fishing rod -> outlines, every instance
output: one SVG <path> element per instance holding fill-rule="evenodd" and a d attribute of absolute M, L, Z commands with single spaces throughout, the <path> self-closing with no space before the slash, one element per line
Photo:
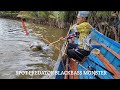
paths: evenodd
<path fill-rule="evenodd" d="M 53 46 L 53 44 L 54 44 L 58 42 L 63 38 L 65 38 L 65 39 L 71 38 L 75 36 L 75 34 L 71 34 L 69 35 L 70 32 L 70 28 L 66 36 L 63 36 L 59 38 L 59 40 L 56 40 L 57 41 L 51 42 L 49 40 L 45 39 L 43 36 L 39 37 L 48 43 L 50 43 L 47 46 L 50 46 L 50 45 Z M 61 50 L 58 47 L 54 46 L 56 49 Z M 67 46 L 67 42 L 66 42 L 66 45 L 65 46 Z M 67 41 L 67 40 L 66 40 Z M 65 49 L 66 49 L 66 48 Z"/>
<path fill-rule="evenodd" d="M 51 42 L 46 39 L 42 37 L 41 39 L 42 39 L 48 43 L 50 44 Z M 59 48 L 55 46 L 54 46 L 56 49 L 60 51 L 60 48 Z M 51 46 L 53 46 L 52 43 Z M 47 44 L 47 46 L 48 46 L 48 45 Z"/>
<path fill-rule="evenodd" d="M 50 43 L 46 46 L 48 46 L 52 45 L 58 42 L 63 38 L 71 38 L 75 36 L 71 35 L 68 35 L 70 36 L 65 35 L 67 36 L 61 37 L 57 40 L 53 42 L 51 42 L 46 39 L 42 37 L 39 38 L 41 38 L 48 42 Z"/>
<path fill-rule="evenodd" d="M 57 40 L 49 44 L 48 45 L 48 46 L 54 44 L 58 42 L 63 38 L 72 38 L 76 36 L 76 34 L 80 33 L 78 32 L 77 31 L 75 35 L 75 33 L 61 37 L 60 36 L 59 40 Z M 69 30 L 69 32 L 70 32 L 70 31 Z"/>
<path fill-rule="evenodd" d="M 68 45 L 69 41 L 68 43 L 68 37 L 70 37 L 70 35 L 69 35 L 71 31 L 70 27 L 69 30 L 66 36 L 65 37 L 61 37 L 61 38 L 65 38 L 65 40 L 64 47 L 65 47 L 63 52 L 61 51 L 62 52 L 61 54 L 62 58 L 64 55 L 67 55 L 66 52 Z M 66 58 L 66 65 L 64 66 L 66 66 L 64 70 L 67 71 L 69 70 L 69 62 L 70 60 L 67 56 Z M 65 74 L 64 79 L 68 79 L 69 77 L 70 76 L 66 75 Z M 63 59 L 62 62 L 63 64 Z M 60 38 L 60 40 L 61 40 L 61 39 Z"/>
<path fill-rule="evenodd" d="M 52 45 L 60 41 L 60 40 L 61 39 L 57 40 L 47 45 L 48 46 Z"/>

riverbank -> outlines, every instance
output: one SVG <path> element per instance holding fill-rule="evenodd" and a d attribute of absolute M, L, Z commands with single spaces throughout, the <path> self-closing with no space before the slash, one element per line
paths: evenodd
<path fill-rule="evenodd" d="M 68 29 L 70 25 L 72 25 L 76 20 L 76 16 L 78 12 L 79 11 L 0 11 L 0 17 L 5 18 L 10 18 L 15 19 L 16 17 L 20 17 L 26 19 L 26 21 L 28 21 L 33 22 L 37 24 L 48 25 L 52 27 L 56 27 L 62 29 Z"/>
<path fill-rule="evenodd" d="M 3 16 L 1 17 L 7 18 L 11 18 L 15 20 L 16 18 L 16 20 L 20 20 L 21 19 L 16 17 L 19 17 L 24 18 L 25 22 L 29 22 L 31 23 L 43 25 L 47 25 L 51 27 L 58 28 L 66 30 L 68 30 L 71 24 L 72 25 L 74 24 L 76 20 L 76 16 L 78 12 L 76 11 L 0 11 L 0 17 Z M 112 14 L 110 13 L 113 11 L 91 11 L 91 14 L 89 18 L 88 19 L 91 25 L 95 28 L 100 32 L 106 36 L 118 42 L 120 42 L 120 26 L 119 21 L 120 15 L 119 11 L 118 13 L 116 12 Z M 83 32 L 82 35 L 84 34 Z"/>
<path fill-rule="evenodd" d="M 20 21 L 13 20 L 0 18 L 0 39 L 1 42 L 0 47 L 0 58 L 1 56 L 0 65 L 0 78 L 2 79 L 6 78 L 7 79 L 17 79 L 15 78 L 22 79 L 31 79 L 29 78 L 35 79 L 39 79 L 43 77 L 44 76 L 35 76 L 19 75 L 15 75 L 15 71 L 36 71 L 34 70 L 41 71 L 52 71 L 55 64 L 57 60 L 59 53 L 59 51 L 55 48 L 50 46 L 48 51 L 44 52 L 43 51 L 39 51 L 33 52 L 30 48 L 30 44 L 36 41 L 40 41 L 46 45 L 49 44 L 40 38 L 32 34 L 34 33 L 39 36 L 41 35 L 46 39 L 51 42 L 57 41 L 59 37 L 64 36 L 67 34 L 67 30 L 60 29 L 56 28 L 52 28 L 48 26 L 25 22 L 25 24 L 27 28 L 27 30 L 31 30 L 30 29 L 34 32 L 29 32 L 29 34 L 30 35 L 26 36 L 24 30 Z M 65 42 L 61 41 L 55 44 L 54 45 L 60 48 L 60 46 Z"/>

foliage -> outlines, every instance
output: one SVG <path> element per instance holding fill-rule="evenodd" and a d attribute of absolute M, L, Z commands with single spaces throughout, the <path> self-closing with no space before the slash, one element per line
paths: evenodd
<path fill-rule="evenodd" d="M 72 25 L 76 22 L 76 18 L 78 11 L 0 11 L 0 17 L 4 17 L 7 18 L 5 17 L 16 18 L 18 15 L 18 17 L 22 17 L 28 20 L 33 20 L 34 18 L 34 21 L 39 23 L 42 24 L 48 24 L 48 25 L 57 27 L 62 28 L 66 28 L 67 26 L 67 30 L 72 23 Z M 91 26 L 95 26 L 98 30 L 99 31 L 108 37 L 114 36 L 117 38 L 114 40 L 119 41 L 120 41 L 120 31 L 118 26 L 115 27 L 114 32 L 113 32 L 112 28 L 110 31 L 111 24 L 114 28 L 113 22 L 118 22 L 112 19 L 114 19 L 112 15 L 113 12 L 117 12 L 119 13 L 113 15 L 117 15 L 118 19 L 116 20 L 119 20 L 120 19 L 120 15 L 119 11 L 89 11 L 91 12 L 89 17 L 88 18 L 89 22 L 93 25 Z M 104 22 L 104 26 L 102 25 Z"/>

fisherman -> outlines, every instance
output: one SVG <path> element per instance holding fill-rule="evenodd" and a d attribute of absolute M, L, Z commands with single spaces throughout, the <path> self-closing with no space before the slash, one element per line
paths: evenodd
<path fill-rule="evenodd" d="M 84 33 L 86 35 L 81 35 L 81 38 L 85 37 L 83 36 L 87 36 L 92 28 L 92 27 L 88 22 L 88 17 L 90 14 L 90 12 L 88 11 L 79 11 L 78 15 L 77 16 L 77 20 L 76 24 L 73 25 L 70 29 L 75 31 L 76 32 L 80 32 L 82 34 L 84 31 Z"/>
<path fill-rule="evenodd" d="M 83 37 L 88 36 L 88 35 L 92 29 L 93 27 L 89 24 L 88 19 L 89 14 L 90 16 L 90 12 L 88 11 L 79 11 L 78 15 L 77 16 L 77 20 L 76 24 L 75 24 L 71 27 L 70 28 L 70 32 L 74 34 L 77 34 L 79 35 L 78 39 L 79 38 L 80 40 L 80 35 L 81 35 L 81 39 L 83 39 Z M 64 40 L 64 38 L 63 37 L 59 38 Z M 83 31 L 84 33 L 84 35 L 82 35 Z M 76 35 L 76 36 L 77 36 L 78 35 Z"/>
<path fill-rule="evenodd" d="M 70 29 L 72 32 L 73 33 L 79 32 L 80 33 L 79 36 L 79 40 L 80 38 L 80 34 L 82 37 L 83 38 L 83 35 L 81 35 L 82 33 L 83 32 L 86 34 L 84 36 L 88 36 L 91 30 L 92 30 L 92 26 L 87 22 L 88 18 L 88 17 L 90 13 L 89 11 L 79 11 L 78 15 L 77 16 L 77 20 L 76 24 L 73 25 Z M 84 57 L 88 56 L 90 53 L 92 49 L 91 50 L 87 50 L 80 48 L 78 44 L 74 44 L 70 42 L 69 42 L 67 50 L 67 55 L 71 58 L 81 61 L 85 58 Z M 65 40 L 65 38 L 60 38 L 61 40 Z"/>

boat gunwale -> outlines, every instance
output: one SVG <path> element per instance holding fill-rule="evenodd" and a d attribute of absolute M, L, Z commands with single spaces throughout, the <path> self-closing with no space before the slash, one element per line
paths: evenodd
<path fill-rule="evenodd" d="M 95 33 L 99 36 L 100 36 L 109 42 L 113 44 L 119 48 L 120 48 L 120 43 L 117 42 L 112 39 L 111 39 L 108 37 L 107 37 L 98 31 L 94 28 L 93 31 Z"/>

